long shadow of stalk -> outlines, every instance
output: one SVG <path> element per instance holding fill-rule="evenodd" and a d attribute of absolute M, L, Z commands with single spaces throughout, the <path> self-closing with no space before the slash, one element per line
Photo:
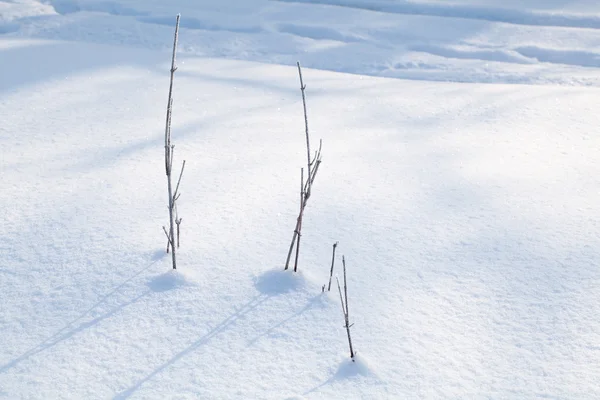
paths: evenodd
<path fill-rule="evenodd" d="M 248 343 L 249 346 L 254 344 L 260 339 L 268 335 L 276 329 L 284 325 L 290 321 L 304 313 L 306 311 L 312 308 L 316 303 L 320 301 L 321 297 L 317 297 L 310 299 L 306 305 L 285 319 L 279 322 L 272 326 L 262 333 L 251 339 Z"/>
<path fill-rule="evenodd" d="M 234 313 L 221 322 L 213 328 L 206 334 L 162 364 L 148 375 L 129 388 L 116 395 L 112 400 L 121 400 L 129 398 L 132 395 L 145 383 L 149 381 L 182 358 L 206 344 L 212 339 L 224 331 L 238 320 L 246 315 L 268 300 L 270 296 L 262 294 L 256 296 Z"/>
<path fill-rule="evenodd" d="M 105 295 L 97 302 L 78 317 L 71 321 L 53 335 L 47 338 L 40 343 L 6 364 L 0 367 L 0 373 L 3 373 L 12 368 L 21 362 L 63 341 L 84 330 L 93 326 L 117 313 L 119 311 L 137 302 L 137 301 L 151 292 L 151 290 L 146 291 L 134 298 L 114 308 L 108 312 L 87 322 L 83 322 L 75 327 L 72 326 L 82 319 L 105 302 L 108 298 L 112 296 L 130 282 L 159 261 L 157 257 L 155 260 L 140 270 L 116 287 L 110 292 Z"/>

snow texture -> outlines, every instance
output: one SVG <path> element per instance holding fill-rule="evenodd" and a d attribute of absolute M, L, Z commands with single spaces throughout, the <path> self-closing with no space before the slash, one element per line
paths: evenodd
<path fill-rule="evenodd" d="M 541 398 L 564 399 L 600 399 L 600 175 L 598 127 L 600 123 L 600 3 L 585 1 L 455 0 L 451 1 L 349 0 L 289 1 L 135 0 L 0 0 L 0 174 L 0 399 L 144 399 L 148 398 L 265 399 Z M 173 136 L 176 166 L 186 159 L 178 210 L 183 219 L 177 271 L 171 270 L 162 226 L 168 222 L 163 136 L 174 20 L 181 13 L 180 51 L 174 89 Z M 323 138 L 323 162 L 305 213 L 298 275 L 283 269 L 299 206 L 298 179 L 306 158 L 302 106 L 295 60 L 303 62 L 312 141 Z M 337 286 L 322 294 L 321 287 L 328 281 L 332 243 L 339 241 L 335 275 L 340 275 L 342 254 L 347 261 L 350 323 L 356 359 L 351 362 Z"/>

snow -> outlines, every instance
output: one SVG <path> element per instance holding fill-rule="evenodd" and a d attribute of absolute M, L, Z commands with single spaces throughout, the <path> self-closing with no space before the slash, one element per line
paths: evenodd
<path fill-rule="evenodd" d="M 600 6 L 588 1 L 526 1 L 507 1 L 501 2 L 481 1 L 319 0 L 293 2 L 258 0 L 247 2 L 236 0 L 218 1 L 179 1 L 174 2 L 127 0 L 118 1 L 80 0 L 52 0 L 43 5 L 31 0 L 14 3 L 0 3 L 0 31 L 11 37 L 54 39 L 166 50 L 169 46 L 174 14 L 181 11 L 184 34 L 181 39 L 181 52 L 188 55 L 248 60 L 266 63 L 292 65 L 301 57 L 305 67 L 375 76 L 425 80 L 490 83 L 523 83 L 598 86 L 599 80 L 593 68 L 600 66 Z"/>
<path fill-rule="evenodd" d="M 282 1 L 153 1 L 0 1 L 0 129 L 2 186 L 0 204 L 0 398 L 162 398 L 259 399 L 524 398 L 590 399 L 600 397 L 600 272 L 600 167 L 598 157 L 600 6 L 586 1 L 368 1 L 364 0 Z M 176 168 L 186 159 L 178 210 L 183 218 L 177 271 L 171 270 L 162 226 L 168 222 L 163 137 L 174 15 L 182 12 L 181 42 L 174 91 L 173 137 Z M 311 140 L 323 139 L 323 161 L 304 217 L 299 272 L 282 271 L 297 214 L 299 171 L 306 159 L 302 107 L 295 60 L 304 66 Z M 332 243 L 339 241 L 336 275 L 340 274 L 341 254 L 346 256 L 351 330 L 357 358 L 350 361 L 338 292 L 321 293 L 328 279 Z"/>

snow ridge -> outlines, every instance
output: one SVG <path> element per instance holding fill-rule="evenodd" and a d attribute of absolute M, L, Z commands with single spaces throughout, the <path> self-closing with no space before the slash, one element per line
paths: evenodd
<path fill-rule="evenodd" d="M 338 6 L 379 12 L 427 16 L 456 18 L 508 23 L 512 24 L 537 26 L 600 29 L 600 15 L 581 15 L 565 13 L 553 13 L 530 10 L 502 8 L 464 4 L 442 4 L 397 0 L 393 1 L 349 0 L 273 0 L 283 2 L 317 4 Z"/>

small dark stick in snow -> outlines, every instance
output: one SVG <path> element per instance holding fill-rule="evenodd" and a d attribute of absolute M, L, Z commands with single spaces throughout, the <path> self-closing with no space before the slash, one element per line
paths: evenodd
<path fill-rule="evenodd" d="M 344 296 L 342 295 L 342 291 L 340 285 L 339 279 L 336 277 L 342 308 L 344 316 L 345 325 L 343 326 L 346 328 L 349 345 L 350 353 L 351 358 L 353 362 L 355 361 L 354 357 L 355 355 L 351 339 L 350 328 L 354 325 L 349 323 L 349 317 L 348 300 L 347 291 L 346 274 L 345 259 L 343 255 L 342 259 L 344 276 Z"/>
<path fill-rule="evenodd" d="M 339 242 L 335 242 L 333 245 L 332 264 L 331 262 L 330 276 L 327 290 L 330 291 L 331 287 L 333 271 L 334 269 L 335 255 L 336 247 L 338 246 Z"/>

